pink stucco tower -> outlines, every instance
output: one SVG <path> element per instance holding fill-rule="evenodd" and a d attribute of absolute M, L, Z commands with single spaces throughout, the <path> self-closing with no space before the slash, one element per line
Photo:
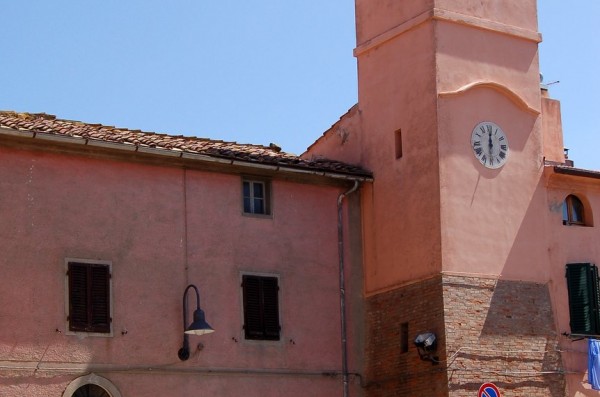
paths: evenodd
<path fill-rule="evenodd" d="M 560 139 L 545 143 L 538 59 L 537 9 L 535 0 L 356 0 L 357 46 L 354 53 L 358 61 L 359 102 L 308 150 L 306 156 L 324 155 L 358 163 L 374 172 L 374 183 L 362 189 L 365 278 L 368 329 L 367 344 L 367 396 L 475 396 L 482 383 L 494 381 L 502 390 L 502 396 L 564 396 L 564 380 L 556 347 L 558 340 L 548 285 L 548 250 L 544 231 L 548 214 L 543 179 L 545 150 L 561 161 Z M 435 345 L 417 355 L 413 342 L 418 335 L 430 332 L 437 336 Z"/>

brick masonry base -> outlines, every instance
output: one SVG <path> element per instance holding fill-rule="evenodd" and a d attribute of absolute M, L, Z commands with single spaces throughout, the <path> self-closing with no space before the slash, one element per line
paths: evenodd
<path fill-rule="evenodd" d="M 561 359 L 558 350 L 558 337 L 555 329 L 550 296 L 546 285 L 519 281 L 507 281 L 483 278 L 441 275 L 369 297 L 367 303 L 368 338 L 367 345 L 366 396 L 407 396 L 476 397 L 480 386 L 486 382 L 492 382 L 499 388 L 503 397 L 540 396 L 565 397 L 565 380 L 561 372 Z M 421 359 L 413 342 L 418 334 L 427 331 L 435 332 L 438 344 L 434 362 Z M 402 323 L 408 323 L 408 351 L 402 352 Z"/>

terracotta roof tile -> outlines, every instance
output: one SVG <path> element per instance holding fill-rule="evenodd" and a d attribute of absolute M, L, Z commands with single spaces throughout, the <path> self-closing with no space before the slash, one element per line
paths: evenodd
<path fill-rule="evenodd" d="M 0 111 L 0 128 L 6 128 L 21 131 L 79 138 L 140 147 L 157 148 L 177 152 L 200 154 L 218 158 L 302 169 L 314 171 L 338 173 L 370 178 L 372 173 L 359 167 L 327 159 L 305 160 L 296 155 L 284 152 L 274 143 L 268 146 L 245 144 L 178 135 L 170 135 L 115 127 L 60 119 L 55 116 L 42 113 L 19 113 L 11 111 Z"/>

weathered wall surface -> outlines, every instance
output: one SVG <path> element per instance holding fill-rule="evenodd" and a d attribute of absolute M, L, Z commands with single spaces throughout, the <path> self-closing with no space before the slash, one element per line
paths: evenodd
<path fill-rule="evenodd" d="M 548 237 L 547 260 L 547 270 L 550 280 L 548 284 L 551 295 L 557 330 L 561 334 L 560 343 L 560 348 L 563 352 L 563 364 L 565 369 L 569 396 L 599 396 L 600 392 L 592 390 L 588 382 L 587 366 L 588 362 L 587 351 L 587 340 L 566 337 L 571 333 L 569 310 L 569 302 L 565 272 L 565 266 L 570 263 L 587 263 L 600 264 L 600 231 L 595 220 L 600 209 L 600 181 L 588 178 L 575 177 L 553 174 L 547 169 L 547 197 L 546 208 L 548 215 L 546 219 L 546 229 Z M 586 226 L 568 225 L 562 225 L 562 214 L 564 199 L 571 194 L 575 194 L 584 204 Z"/>
<path fill-rule="evenodd" d="M 153 394 L 174 397 L 194 392 L 198 395 L 333 395 L 341 392 L 341 378 L 321 375 L 341 370 L 337 236 L 337 197 L 345 188 L 304 184 L 281 180 L 272 180 L 272 217 L 243 216 L 240 176 L 50 153 L 0 148 L 0 242 L 3 254 L 0 263 L 4 283 L 0 293 L 0 387 L 2 396 L 60 396 L 68 383 L 78 376 L 92 371 L 111 380 L 125 396 Z M 65 301 L 65 258 L 101 260 L 112 262 L 113 337 L 95 337 L 67 332 Z M 244 341 L 241 291 L 241 272 L 272 273 L 280 277 L 281 341 Z M 182 340 L 182 294 L 188 282 L 198 286 L 208 322 L 217 330 L 213 334 L 190 337 L 192 354 L 189 360 L 181 363 L 176 355 Z M 351 286 L 361 286 L 360 249 L 353 248 L 347 264 Z M 359 346 L 360 326 L 349 329 L 350 345 Z M 355 349 L 349 370 L 357 371 L 359 349 Z M 361 311 L 354 304 L 352 314 L 355 324 L 361 324 Z M 361 289 L 347 292 L 354 303 L 360 303 Z M 359 234 L 357 226 L 349 229 L 356 245 Z M 241 375 L 246 368 L 266 374 Z M 212 376 L 193 375 L 212 368 Z M 189 304 L 193 308 L 195 297 L 190 293 Z M 199 342 L 205 346 L 201 352 L 195 349 Z"/>
<path fill-rule="evenodd" d="M 564 396 L 566 385 L 551 301 L 548 285 L 529 282 L 507 281 L 488 278 L 445 275 L 409 284 L 403 287 L 368 297 L 367 396 L 441 396 L 464 397 L 475 395 L 483 383 L 494 382 L 500 389 L 503 396 Z M 417 335 L 426 331 L 435 332 L 439 346 L 433 354 L 435 365 L 430 361 L 420 359 L 414 340 Z M 401 326 L 408 322 L 408 352 L 401 351 Z"/>
<path fill-rule="evenodd" d="M 412 396 L 417 397 L 434 396 L 439 397 L 448 395 L 445 369 L 443 365 L 433 365 L 431 361 L 422 361 L 413 342 L 418 333 L 433 332 L 438 336 L 438 348 L 435 355 L 440 362 L 445 362 L 444 347 L 445 343 L 444 330 L 444 311 L 441 276 L 420 281 L 386 292 L 367 297 L 367 371 L 366 376 L 368 396 L 386 397 L 391 396 Z M 408 351 L 403 352 L 401 346 L 401 326 L 404 322 L 408 324 Z"/>
<path fill-rule="evenodd" d="M 565 382 L 559 347 L 559 336 L 556 330 L 548 285 L 529 282 L 511 281 L 475 277 L 443 276 L 447 361 L 450 397 L 465 397 L 475 395 L 483 383 L 492 382 L 499 387 L 503 396 L 544 396 L 561 397 L 565 395 Z"/>

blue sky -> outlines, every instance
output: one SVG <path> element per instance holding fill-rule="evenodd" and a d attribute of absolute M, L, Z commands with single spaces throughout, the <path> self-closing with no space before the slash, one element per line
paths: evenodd
<path fill-rule="evenodd" d="M 0 69 L 0 109 L 54 114 L 62 118 L 143 130 L 260 144 L 278 143 L 286 151 L 299 154 L 357 101 L 356 63 L 351 51 L 355 45 L 353 0 L 217 1 L 180 0 L 169 2 L 150 0 L 67 1 L 23 0 L 2 3 Z M 600 28 L 595 18 L 600 12 L 599 0 L 579 0 L 568 6 L 557 0 L 539 0 L 539 24 L 544 40 L 540 47 L 541 68 L 546 82 L 561 81 L 551 86 L 551 96 L 562 102 L 565 143 L 577 167 L 600 169 L 600 113 L 598 95 L 600 91 Z"/>

